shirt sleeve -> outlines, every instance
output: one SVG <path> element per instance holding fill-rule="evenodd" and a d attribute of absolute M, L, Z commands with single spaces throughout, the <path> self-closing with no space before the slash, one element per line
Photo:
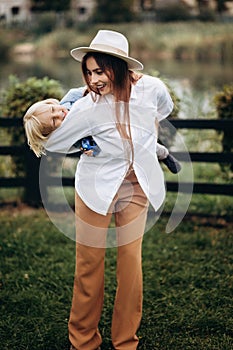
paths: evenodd
<path fill-rule="evenodd" d="M 89 127 L 88 116 L 89 113 L 88 110 L 81 111 L 78 102 L 71 108 L 73 109 L 69 112 L 59 128 L 52 132 L 48 139 L 44 144 L 45 150 L 50 152 L 65 153 L 63 154 L 77 152 L 77 148 L 74 145 L 76 141 L 92 134 L 91 128 Z"/>
<path fill-rule="evenodd" d="M 160 120 L 164 119 L 169 116 L 173 109 L 174 105 L 174 104 L 168 90 L 167 86 L 160 80 L 159 79 L 159 83 L 157 95 L 157 115 L 158 121 L 162 121 Z"/>
<path fill-rule="evenodd" d="M 76 88 L 70 89 L 62 99 L 61 98 L 60 104 L 62 105 L 69 110 L 70 110 L 73 104 L 79 99 L 83 97 L 84 92 L 86 88 L 84 87 L 79 87 L 81 88 Z"/>

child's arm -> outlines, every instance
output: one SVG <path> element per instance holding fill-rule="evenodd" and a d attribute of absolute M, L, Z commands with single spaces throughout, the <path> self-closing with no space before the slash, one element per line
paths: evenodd
<path fill-rule="evenodd" d="M 78 141 L 74 144 L 74 146 L 81 150 L 84 153 L 89 156 L 96 156 L 100 151 L 99 147 L 98 147 L 94 141 L 91 136 L 88 137 Z M 70 89 L 67 93 L 62 99 L 60 103 L 62 105 L 68 109 L 69 111 L 73 105 L 78 99 L 82 98 L 86 89 L 85 87 L 80 87 L 82 88 L 76 88 Z M 88 142 L 89 148 L 85 147 L 85 141 L 88 140 Z"/>
<path fill-rule="evenodd" d="M 69 90 L 65 96 L 61 99 L 60 104 L 62 105 L 69 110 L 70 110 L 72 106 L 78 99 L 82 98 L 86 89 L 85 87 L 82 87 L 78 88 L 73 88 Z"/>

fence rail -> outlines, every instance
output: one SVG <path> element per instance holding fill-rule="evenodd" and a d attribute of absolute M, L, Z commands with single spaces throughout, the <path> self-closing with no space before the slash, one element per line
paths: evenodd
<path fill-rule="evenodd" d="M 182 119 L 177 120 L 170 120 L 168 121 L 178 129 L 204 129 L 225 130 L 229 130 L 229 128 L 232 128 L 233 122 L 232 120 L 220 120 L 200 119 Z"/>
<path fill-rule="evenodd" d="M 233 122 L 231 119 L 224 119 L 220 120 L 216 119 L 178 119 L 174 120 L 169 120 L 173 126 L 179 129 L 183 128 L 188 129 L 206 129 L 225 130 L 229 130 L 229 128 L 232 128 Z M 0 117 L 0 127 L 6 127 L 23 126 L 23 123 L 22 118 L 12 118 Z"/>
<path fill-rule="evenodd" d="M 39 199 L 39 167 L 40 161 L 33 153 L 26 144 L 18 146 L 0 146 L 0 156 L 20 156 L 25 157 L 27 166 L 26 175 L 25 177 L 10 178 L 0 177 L 0 187 L 4 188 L 23 187 L 28 191 L 28 195 L 30 198 L 29 202 L 34 205 Z M 218 131 L 233 130 L 233 120 L 218 120 L 198 119 L 190 120 L 170 120 L 174 127 L 178 129 L 213 129 Z M 204 152 L 190 152 L 190 157 L 192 162 L 222 163 L 233 164 L 233 154 L 229 152 L 228 153 Z M 219 194 L 222 195 L 233 195 L 233 184 L 201 183 L 196 182 L 193 187 L 193 193 Z M 0 128 L 22 127 L 22 118 L 0 118 Z M 189 192 L 192 187 L 191 184 L 187 183 L 167 182 L 167 190 L 173 192 L 177 192 L 179 185 L 179 191 L 185 192 Z M 55 177 L 48 177 L 46 182 L 48 186 L 58 186 L 59 180 Z M 173 152 L 174 156 L 178 158 L 181 161 L 187 161 L 187 157 L 186 153 L 180 152 Z M 63 186 L 74 186 L 74 178 L 63 178 Z M 69 155 L 72 157 L 78 157 L 80 153 Z"/>

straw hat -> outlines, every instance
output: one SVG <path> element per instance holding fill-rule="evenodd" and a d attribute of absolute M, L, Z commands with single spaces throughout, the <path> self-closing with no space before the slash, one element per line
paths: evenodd
<path fill-rule="evenodd" d="M 128 63 L 128 68 L 134 70 L 142 70 L 144 65 L 137 60 L 129 56 L 129 45 L 127 40 L 125 36 L 118 32 L 107 30 L 99 30 L 98 32 L 92 41 L 89 47 L 80 47 L 72 49 L 70 53 L 73 58 L 78 61 L 81 62 L 86 53 L 91 52 L 99 52 L 104 53 L 120 58 Z"/>

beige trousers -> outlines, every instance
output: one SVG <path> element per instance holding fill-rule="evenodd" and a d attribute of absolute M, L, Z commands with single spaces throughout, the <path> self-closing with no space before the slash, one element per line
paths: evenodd
<path fill-rule="evenodd" d="M 104 297 L 104 268 L 105 250 L 104 241 L 106 242 L 108 228 L 113 213 L 115 218 L 117 242 L 117 287 L 113 311 L 111 332 L 114 349 L 121 350 L 135 350 L 139 342 L 136 333 L 140 323 L 142 314 L 142 276 L 141 255 L 142 239 L 145 227 L 148 205 L 148 201 L 139 184 L 133 170 L 124 180 L 112 204 L 110 212 L 106 216 L 98 214 L 87 207 L 76 193 L 76 228 L 77 232 L 76 255 L 76 266 L 72 304 L 69 323 L 69 336 L 71 344 L 78 350 L 94 350 L 103 342 L 98 327 L 101 315 Z"/>

